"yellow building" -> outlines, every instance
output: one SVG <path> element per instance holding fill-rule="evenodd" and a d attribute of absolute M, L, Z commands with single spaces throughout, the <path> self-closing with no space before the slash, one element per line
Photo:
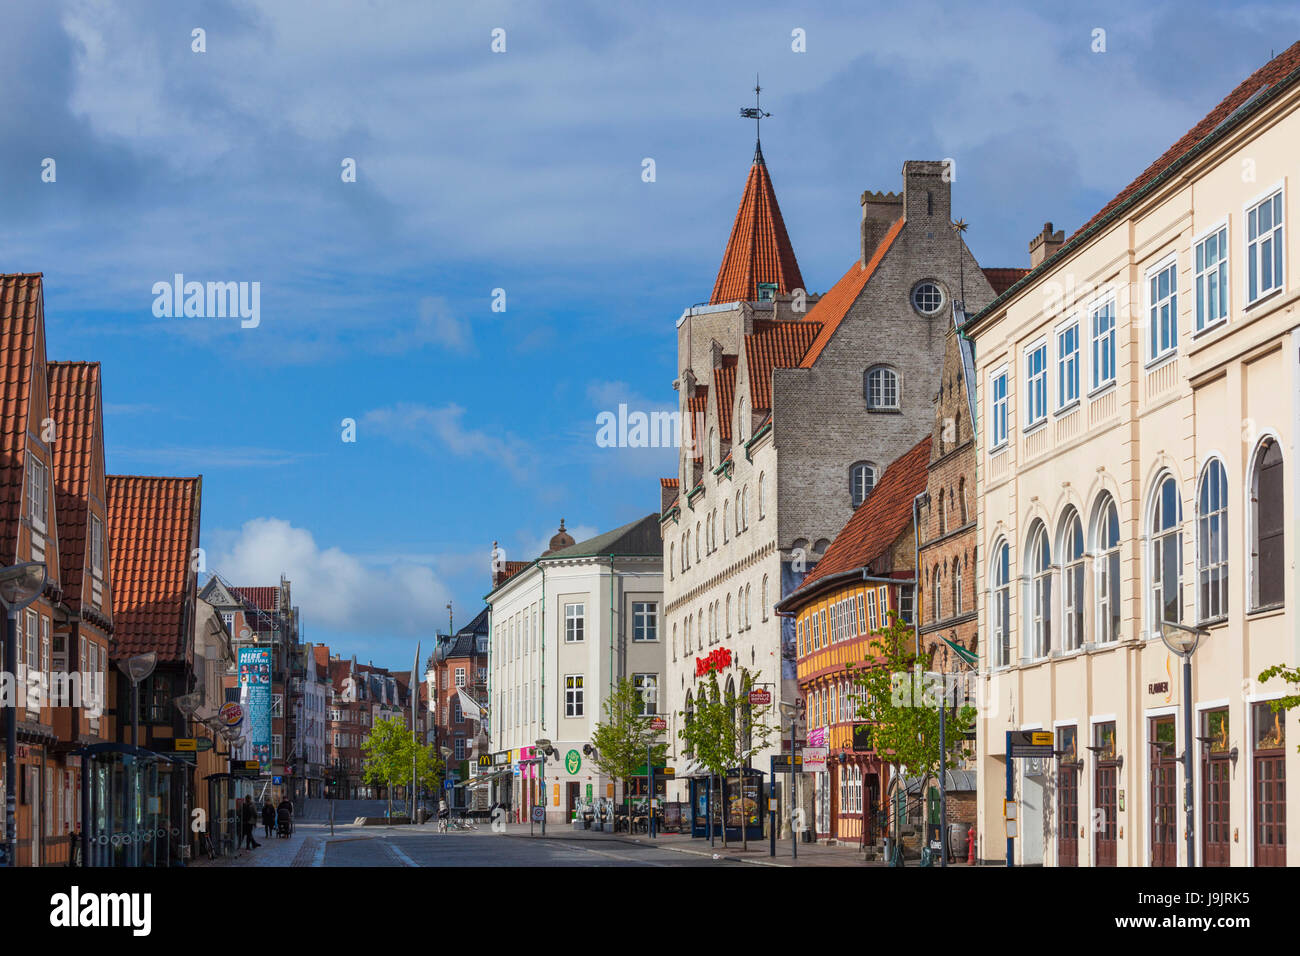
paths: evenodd
<path fill-rule="evenodd" d="M 1300 289 L 1293 260 L 1298 219 L 1295 147 L 1300 138 L 1300 50 L 1298 43 L 1260 68 L 1068 241 L 1049 227 L 1031 243 L 1032 271 L 963 326 L 975 343 L 980 440 L 978 476 L 980 663 L 983 701 L 979 725 L 979 855 L 986 860 L 1006 859 L 1003 807 L 1007 731 L 1040 730 L 1054 735 L 1056 757 L 1013 759 L 1018 836 L 1011 842 L 1017 865 L 1186 865 L 1182 754 L 1193 747 L 1195 865 L 1297 865 L 1300 853 L 1285 831 L 1300 824 L 1300 801 L 1285 801 L 1285 776 L 1300 777 L 1297 714 L 1274 715 L 1268 703 L 1290 689 L 1279 681 L 1259 682 L 1265 667 L 1300 660 L 1295 553 L 1296 438 L 1300 416 Z M 1201 629 L 1190 695 L 1194 739 L 1186 740 L 1181 662 L 1160 639 L 1164 620 Z"/>

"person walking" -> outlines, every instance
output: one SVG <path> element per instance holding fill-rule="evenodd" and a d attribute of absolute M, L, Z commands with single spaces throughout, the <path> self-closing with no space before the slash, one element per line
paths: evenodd
<path fill-rule="evenodd" d="M 242 807 L 241 820 L 244 838 L 244 847 L 250 849 L 257 848 L 262 845 L 255 840 L 255 831 L 258 815 L 251 796 L 244 797 L 244 802 Z"/>
<path fill-rule="evenodd" d="M 268 797 L 264 802 L 261 811 L 261 816 L 264 829 L 264 837 L 268 839 L 272 837 L 276 822 L 276 812 Z"/>

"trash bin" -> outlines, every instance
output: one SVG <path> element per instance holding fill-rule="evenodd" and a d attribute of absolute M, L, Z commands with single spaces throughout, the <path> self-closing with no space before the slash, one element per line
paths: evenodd
<path fill-rule="evenodd" d="M 948 847 L 950 855 L 955 859 L 966 860 L 968 855 L 969 832 L 971 827 L 970 823 L 950 823 L 949 828 L 949 834 Z"/>
<path fill-rule="evenodd" d="M 416 824 L 424 824 L 428 818 L 428 812 L 425 808 L 421 807 L 416 809 Z"/>

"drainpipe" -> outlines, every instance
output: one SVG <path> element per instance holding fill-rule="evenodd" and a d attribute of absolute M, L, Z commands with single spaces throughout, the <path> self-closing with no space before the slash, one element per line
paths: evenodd
<path fill-rule="evenodd" d="M 913 505 L 914 543 L 914 579 L 916 583 L 914 592 L 913 625 L 916 655 L 920 654 L 919 623 L 921 613 L 921 598 L 923 591 L 921 584 L 923 580 L 919 562 L 919 517 L 917 508 L 923 501 L 928 502 L 929 496 L 927 491 L 923 491 L 914 497 Z"/>
<path fill-rule="evenodd" d="M 614 653 L 615 649 L 614 642 L 614 616 L 615 612 L 614 601 L 615 556 L 612 552 L 609 556 L 611 574 L 610 575 L 609 607 L 610 617 L 610 672 L 609 689 L 611 693 L 614 685 Z"/>
<path fill-rule="evenodd" d="M 541 655 L 539 668 L 541 687 L 541 696 L 539 704 L 539 711 L 541 723 L 541 731 L 545 731 L 545 629 L 546 612 L 545 607 L 545 564 L 539 562 L 542 575 L 542 592 L 540 613 L 541 617 L 541 632 L 540 637 L 541 647 L 540 651 Z"/>

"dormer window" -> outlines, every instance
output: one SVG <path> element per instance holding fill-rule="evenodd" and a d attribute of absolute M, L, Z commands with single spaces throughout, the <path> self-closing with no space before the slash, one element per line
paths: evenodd
<path fill-rule="evenodd" d="M 777 283 L 761 282 L 757 284 L 758 298 L 758 302 L 767 302 L 774 301 L 777 291 Z"/>

